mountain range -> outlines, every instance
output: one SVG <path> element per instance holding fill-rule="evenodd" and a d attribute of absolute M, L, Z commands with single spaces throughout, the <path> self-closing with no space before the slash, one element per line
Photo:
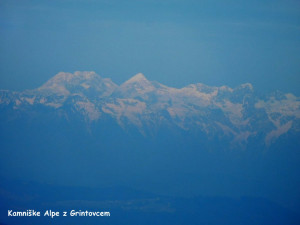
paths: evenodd
<path fill-rule="evenodd" d="M 290 93 L 275 92 L 268 95 L 261 95 L 248 83 L 232 88 L 227 86 L 215 87 L 199 83 L 180 88 L 169 87 L 154 81 L 149 81 L 143 74 L 139 73 L 120 85 L 98 75 L 94 72 L 79 72 L 69 73 L 61 72 L 36 89 L 17 92 L 5 90 L 0 91 L 0 180 L 32 182 L 47 185 L 74 187 L 95 187 L 108 188 L 121 186 L 165 196 L 185 197 L 206 196 L 219 196 L 233 198 L 247 196 L 267 199 L 300 214 L 300 150 L 300 99 Z M 8 193 L 6 188 L 0 186 L 0 193 Z M 11 193 L 7 196 L 13 196 L 17 193 Z M 80 200 L 86 201 L 83 195 Z"/>
<path fill-rule="evenodd" d="M 192 84 L 182 88 L 175 88 L 166 86 L 155 81 L 149 81 L 143 74 L 139 73 L 120 85 L 113 83 L 110 79 L 101 77 L 94 72 L 77 72 L 72 73 L 60 72 L 37 89 L 14 92 L 4 90 L 0 91 L 0 108 L 3 115 L 7 115 L 6 119 L 10 121 L 18 119 L 18 116 L 25 114 L 43 115 L 43 110 L 51 111 L 52 116 L 72 120 L 72 115 L 76 115 L 77 119 L 85 123 L 89 127 L 109 118 L 128 133 L 129 128 L 137 130 L 143 137 L 152 137 L 158 135 L 160 129 L 176 130 L 200 137 L 207 140 L 223 139 L 231 149 L 237 147 L 244 149 L 252 142 L 258 143 L 264 148 L 268 148 L 279 140 L 284 139 L 299 137 L 300 125 L 300 99 L 289 92 L 285 94 L 278 91 L 266 96 L 261 96 L 256 93 L 250 83 L 246 83 L 234 88 L 226 86 L 217 87 L 209 86 L 200 83 Z"/>

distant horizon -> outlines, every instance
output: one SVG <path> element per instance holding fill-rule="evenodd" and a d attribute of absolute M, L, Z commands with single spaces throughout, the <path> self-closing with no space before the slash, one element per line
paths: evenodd
<path fill-rule="evenodd" d="M 267 93 L 277 90 L 284 92 L 291 92 L 299 96 L 300 70 L 300 1 L 245 1 L 241 0 L 222 2 L 215 0 L 187 0 L 165 1 L 149 0 L 137 1 L 75 0 L 64 1 L 52 0 L 41 1 L 29 0 L 25 1 L 3 0 L 0 4 L 1 21 L 0 26 L 0 89 L 20 90 L 36 88 L 58 71 L 95 71 L 120 83 L 140 71 L 147 75 L 149 80 L 157 80 L 169 86 L 180 87 L 199 82 L 212 86 L 226 85 L 232 87 L 249 82 L 261 92 Z"/>
<path fill-rule="evenodd" d="M 238 84 L 234 86 L 227 85 L 225 84 L 215 85 L 211 85 L 201 82 L 189 83 L 183 86 L 173 86 L 163 83 L 158 80 L 156 80 L 148 79 L 147 75 L 146 75 L 142 72 L 138 72 L 131 76 L 125 80 L 117 83 L 111 77 L 105 76 L 96 72 L 97 71 L 87 70 L 76 70 L 72 72 L 66 71 L 60 71 L 55 74 L 51 77 L 40 84 L 39 86 L 31 88 L 27 88 L 20 90 L 15 90 L 0 88 L 0 90 L 8 91 L 23 92 L 23 91 L 36 89 L 40 87 L 46 83 L 48 81 L 52 79 L 52 78 L 60 73 L 68 73 L 73 74 L 77 72 L 92 72 L 105 79 L 109 79 L 114 83 L 119 86 L 121 85 L 135 76 L 139 74 L 142 74 L 149 82 L 154 81 L 166 86 L 174 88 L 179 89 L 195 84 L 202 84 L 211 87 L 220 87 L 225 86 L 234 89 L 241 86 L 242 85 L 246 84 L 250 84 L 256 93 L 265 95 L 273 93 L 278 91 L 283 93 L 284 94 L 291 94 L 297 97 L 299 97 L 300 95 L 293 92 L 289 91 L 284 92 L 284 91 L 277 89 L 272 90 L 268 92 L 259 89 L 254 85 L 250 82 L 246 82 Z"/>
<path fill-rule="evenodd" d="M 104 223 L 112 225 L 127 224 L 149 225 L 200 224 L 277 224 L 300 225 L 300 0 L 295 0 L 162 0 L 0 0 L 0 180 L 0 224 L 42 225 L 51 223 L 94 224 Z M 52 209 L 52 213 L 77 211 L 111 212 L 111 218 L 103 219 L 87 216 L 52 218 L 48 216 L 32 217 L 12 217 L 9 212 L 26 212 L 31 209 L 42 212 Z"/>

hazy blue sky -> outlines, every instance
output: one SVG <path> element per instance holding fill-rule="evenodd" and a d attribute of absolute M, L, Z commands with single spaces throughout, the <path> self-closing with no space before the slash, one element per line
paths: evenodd
<path fill-rule="evenodd" d="M 167 85 L 179 87 L 198 82 L 213 85 L 228 85 L 234 87 L 241 83 L 251 82 L 256 89 L 269 91 L 278 89 L 300 95 L 300 0 L 294 0 L 227 0 L 209 0 L 205 1 L 197 0 L 125 0 L 102 0 L 98 1 L 86 0 L 54 0 L 48 1 L 34 0 L 0 0 L 0 89 L 20 90 L 38 87 L 59 71 L 92 70 L 105 77 L 109 77 L 119 85 L 137 72 L 143 72 L 149 80 L 156 80 Z"/>

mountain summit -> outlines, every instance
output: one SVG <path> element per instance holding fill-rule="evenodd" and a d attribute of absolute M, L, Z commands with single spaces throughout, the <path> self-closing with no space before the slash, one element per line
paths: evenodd
<path fill-rule="evenodd" d="M 145 74 L 140 73 L 136 74 L 136 75 L 132 77 L 123 84 L 127 84 L 137 82 L 148 82 L 148 81 L 144 75 Z"/>
<path fill-rule="evenodd" d="M 66 96 L 71 94 L 78 93 L 82 92 L 86 94 L 90 93 L 99 96 L 109 96 L 115 89 L 118 86 L 109 79 L 104 79 L 94 72 L 85 71 L 81 72 L 77 70 L 74 74 L 70 73 L 61 72 L 56 75 L 39 88 L 37 90 L 41 92 L 49 92 L 53 94 L 61 95 Z"/>
<path fill-rule="evenodd" d="M 214 138 L 226 139 L 229 145 L 246 146 L 253 141 L 259 142 L 263 145 L 270 146 L 282 137 L 297 136 L 300 125 L 300 103 L 299 98 L 291 94 L 275 94 L 261 98 L 256 95 L 251 84 L 243 84 L 235 88 L 225 87 L 211 87 L 200 83 L 187 86 L 179 89 L 166 86 L 154 81 L 150 81 L 140 72 L 119 86 L 115 84 L 109 79 L 101 77 L 94 72 L 82 72 L 78 71 L 73 74 L 60 72 L 38 89 L 18 93 L 6 91 L 0 91 L 0 106 L 2 110 L 9 112 L 9 117 L 16 118 L 25 110 L 29 116 L 32 113 L 36 115 L 45 116 L 44 112 L 49 110 L 53 113 L 52 118 L 62 114 L 69 118 L 82 118 L 88 126 L 92 123 L 96 125 L 108 119 L 115 122 L 121 129 L 126 130 L 130 127 L 136 129 L 144 136 L 155 136 L 163 129 L 179 130 L 181 132 L 190 132 L 195 135 L 199 133 L 208 140 Z M 40 107 L 44 110 L 39 111 Z"/>
<path fill-rule="evenodd" d="M 233 88 L 225 86 L 218 87 L 198 83 L 179 88 L 168 87 L 155 81 L 148 81 L 143 74 L 137 74 L 119 86 L 93 72 L 77 72 L 73 73 L 59 73 L 39 88 L 22 92 L 0 91 L 0 171 L 0 175 L 23 180 L 38 180 L 61 183 L 65 186 L 92 186 L 99 187 L 126 186 L 131 185 L 137 190 L 162 191 L 160 193 L 197 196 L 204 194 L 211 196 L 260 196 L 270 197 L 270 192 L 276 202 L 279 196 L 289 195 L 289 202 L 299 207 L 300 165 L 300 99 L 292 94 L 276 92 L 266 96 L 257 95 L 251 84 L 243 84 Z M 148 206 L 130 194 L 132 200 L 122 206 L 126 211 L 132 206 L 140 211 L 151 210 L 146 213 L 165 211 L 172 219 L 176 213 L 170 206 L 170 199 L 163 200 L 165 205 L 160 205 L 151 198 L 143 198 L 150 202 Z M 86 198 L 87 208 L 97 204 L 114 210 L 124 199 L 124 195 L 115 190 L 121 201 L 109 198 L 111 192 L 101 200 L 96 196 L 90 195 Z M 64 201 L 58 200 L 59 208 L 63 201 L 67 207 L 73 207 L 72 198 L 81 204 L 81 199 L 70 197 L 68 188 L 63 188 L 68 192 Z M 203 202 L 198 199 L 191 201 L 203 209 Z M 31 198 L 35 203 L 38 198 L 35 187 Z M 252 207 L 246 217 L 252 214 L 253 202 L 246 200 Z M 180 207 L 186 201 L 181 199 L 179 203 Z M 228 224 L 235 224 L 237 220 L 233 220 Z M 51 184 L 51 193 L 55 193 Z"/>
<path fill-rule="evenodd" d="M 138 97 L 155 90 L 155 88 L 153 84 L 148 80 L 146 78 L 142 73 L 139 73 L 137 74 L 125 82 L 118 88 L 116 92 L 117 96 L 124 96 L 132 98 Z"/>

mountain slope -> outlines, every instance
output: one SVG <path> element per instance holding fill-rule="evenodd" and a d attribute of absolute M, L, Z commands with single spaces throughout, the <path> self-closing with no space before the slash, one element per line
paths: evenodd
<path fill-rule="evenodd" d="M 190 197 L 198 195 L 209 196 L 227 196 L 231 197 L 250 196 L 263 197 L 300 212 L 300 195 L 299 191 L 300 181 L 300 121 L 299 98 L 293 95 L 276 92 L 266 96 L 258 96 L 251 84 L 243 84 L 235 88 L 225 86 L 213 87 L 199 83 L 180 88 L 172 88 L 154 81 L 149 81 L 144 75 L 139 74 L 118 86 L 108 79 L 99 76 L 93 72 L 75 72 L 74 74 L 60 73 L 39 88 L 22 92 L 0 91 L 0 176 L 29 181 L 66 185 L 105 187 L 122 185 L 159 194 Z"/>
<path fill-rule="evenodd" d="M 3 112 L 10 110 L 10 117 L 16 118 L 18 113 L 25 111 L 30 114 L 30 110 L 39 114 L 38 107 L 45 107 L 54 110 L 54 114 L 64 115 L 69 118 L 69 110 L 76 114 L 88 123 L 99 123 L 103 119 L 109 117 L 125 130 L 129 127 L 136 129 L 144 136 L 155 136 L 164 127 L 175 128 L 186 132 L 190 132 L 195 136 L 200 132 L 209 139 L 220 138 L 227 141 L 229 145 L 244 148 L 252 139 L 267 147 L 273 144 L 281 137 L 298 135 L 300 119 L 300 103 L 299 98 L 291 94 L 275 93 L 260 99 L 255 93 L 251 84 L 244 84 L 233 89 L 225 86 L 219 87 L 210 87 L 200 83 L 191 85 L 178 89 L 166 86 L 152 81 L 148 81 L 144 75 L 139 73 L 119 86 L 115 84 L 109 79 L 102 78 L 94 72 L 76 72 L 74 74 L 61 72 L 37 89 L 20 92 L 0 91 L 0 106 Z"/>

